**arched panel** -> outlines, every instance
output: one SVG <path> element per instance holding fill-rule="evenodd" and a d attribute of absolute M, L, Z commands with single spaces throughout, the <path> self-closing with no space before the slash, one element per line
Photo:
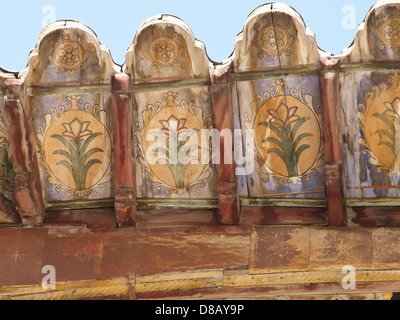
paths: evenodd
<path fill-rule="evenodd" d="M 400 1 L 379 1 L 372 7 L 365 20 L 359 27 L 353 45 L 344 51 L 343 55 L 339 57 L 341 71 L 340 75 L 341 131 L 344 153 L 346 178 L 345 185 L 349 216 L 355 221 L 361 221 L 371 213 L 375 215 L 389 215 L 395 209 L 386 208 L 400 205 L 399 181 L 400 169 L 398 156 L 399 152 L 399 124 L 400 78 L 398 71 L 400 55 L 400 44 L 397 34 L 400 18 Z M 381 223 L 392 223 L 388 220 Z M 372 222 L 380 224 L 379 220 Z"/>
<path fill-rule="evenodd" d="M 37 161 L 40 174 L 41 186 L 45 205 L 47 209 L 96 207 L 112 205 L 114 194 L 114 142 L 111 79 L 113 75 L 119 73 L 120 69 L 112 60 L 109 50 L 101 44 L 92 30 L 82 24 L 72 21 L 59 21 L 46 28 L 40 36 L 37 47 L 31 53 L 28 67 L 19 75 L 25 82 L 29 103 L 26 112 L 28 122 L 32 122 Z"/>
<path fill-rule="evenodd" d="M 272 207 L 309 207 L 310 219 L 308 223 L 325 224 L 326 203 L 324 154 L 321 95 L 319 71 L 320 67 L 320 56 L 326 54 L 318 49 L 313 33 L 307 28 L 298 13 L 286 5 L 273 3 L 258 7 L 247 19 L 243 33 L 238 36 L 233 57 L 233 100 L 236 105 L 237 114 L 234 126 L 243 130 L 243 139 L 242 146 L 246 146 L 247 153 L 254 152 L 254 164 L 246 167 L 244 174 L 239 177 L 239 190 L 242 206 L 242 220 L 253 223 L 252 217 L 269 216 L 271 222 L 275 219 L 283 221 L 288 218 L 279 218 L 283 211 Z M 292 213 L 292 219 L 297 220 L 296 213 Z"/>
<path fill-rule="evenodd" d="M 141 208 L 149 209 L 162 208 L 196 208 L 200 210 L 218 209 L 217 192 L 218 187 L 215 167 L 211 162 L 211 138 L 213 126 L 210 96 L 210 78 L 209 74 L 210 64 L 203 44 L 196 40 L 189 28 L 183 21 L 171 16 L 163 15 L 148 20 L 143 24 L 127 54 L 125 72 L 131 74 L 135 108 L 136 179 L 139 214 Z"/>

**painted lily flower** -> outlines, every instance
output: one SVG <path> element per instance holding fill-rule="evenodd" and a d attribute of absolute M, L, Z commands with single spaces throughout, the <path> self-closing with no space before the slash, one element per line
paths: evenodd
<path fill-rule="evenodd" d="M 160 122 L 163 127 L 161 130 L 166 136 L 171 137 L 178 137 L 178 135 L 184 131 L 188 130 L 185 126 L 187 119 L 181 118 L 183 119 L 178 120 L 175 116 L 171 115 L 168 120 L 161 120 Z"/>
<path fill-rule="evenodd" d="M 278 108 L 277 110 L 272 110 L 268 111 L 272 117 L 272 123 L 284 126 L 285 128 L 296 122 L 300 120 L 300 118 L 296 113 L 298 109 L 298 107 L 296 107 L 288 108 L 285 104 L 281 104 Z"/>
<path fill-rule="evenodd" d="M 397 119 L 400 119 L 400 98 L 396 98 L 392 103 L 387 103 L 389 102 L 384 103 L 384 104 L 387 109 L 384 113 L 386 116 Z"/>
<path fill-rule="evenodd" d="M 76 142 L 77 143 L 84 138 L 88 136 L 90 136 L 94 133 L 92 131 L 88 130 L 90 123 L 89 121 L 82 122 L 76 118 L 70 123 L 66 123 L 62 124 L 64 127 L 66 131 L 62 133 L 62 136 L 66 137 Z"/>

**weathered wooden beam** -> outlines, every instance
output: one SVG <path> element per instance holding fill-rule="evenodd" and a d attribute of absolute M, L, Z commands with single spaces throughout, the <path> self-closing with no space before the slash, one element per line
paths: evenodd
<path fill-rule="evenodd" d="M 11 153 L 14 161 L 14 170 L 15 174 L 14 181 L 14 190 L 17 209 L 22 219 L 23 225 L 33 225 L 42 223 L 45 215 L 45 210 L 41 190 L 41 186 L 39 174 L 38 161 L 34 151 L 35 137 L 33 127 L 32 118 L 28 102 L 24 97 L 23 80 L 10 79 L 5 81 L 5 109 L 8 117 L 10 142 Z"/>
<path fill-rule="evenodd" d="M 112 84 L 114 111 L 115 149 L 115 209 L 117 217 L 118 226 L 132 226 L 135 222 L 136 204 L 135 163 L 133 149 L 133 144 L 132 124 L 133 122 L 131 93 L 129 92 L 130 82 L 130 77 L 124 74 L 113 75 Z"/>
<path fill-rule="evenodd" d="M 339 83 L 338 60 L 332 59 L 332 60 L 322 57 L 321 62 L 322 67 L 320 77 L 320 82 L 322 102 L 322 123 L 324 138 L 325 181 L 327 197 L 327 202 L 329 214 L 329 226 L 346 226 L 346 205 L 343 187 L 343 150 L 340 141 L 340 113 L 339 90 Z"/>
<path fill-rule="evenodd" d="M 357 283 L 356 289 L 350 291 L 343 288 L 341 283 L 343 275 L 339 272 L 318 272 L 296 275 L 288 273 L 282 273 L 258 276 L 223 275 L 223 271 L 200 271 L 172 274 L 167 276 L 163 275 L 135 276 L 126 277 L 109 280 L 97 280 L 57 282 L 56 289 L 44 289 L 42 285 L 16 286 L 5 286 L 0 288 L 0 300 L 48 300 L 97 299 L 139 300 L 178 299 L 188 300 L 221 299 L 272 299 L 289 300 L 293 299 L 336 300 L 366 298 L 379 300 L 387 296 L 389 292 L 397 292 L 400 287 L 400 282 L 394 281 L 376 280 L 377 275 L 381 279 L 397 278 L 394 272 L 373 271 L 369 273 L 362 272 L 361 278 L 365 280 Z M 303 283 L 292 283 L 292 278 L 303 279 Z M 325 278 L 332 282 L 323 283 Z M 308 279 L 312 279 L 311 283 L 307 283 Z"/>
<path fill-rule="evenodd" d="M 232 94 L 231 90 L 230 77 L 231 72 L 229 68 L 210 69 L 211 79 L 211 83 L 210 90 L 214 128 L 220 132 L 220 164 L 217 165 L 217 169 L 219 189 L 218 193 L 219 205 L 221 213 L 221 220 L 222 224 L 231 225 L 238 224 L 239 220 L 238 190 L 235 172 L 235 165 L 233 160 L 229 163 L 225 163 L 225 152 L 232 152 L 230 159 L 234 160 L 233 149 L 233 143 L 225 140 L 225 138 L 223 134 L 224 130 L 231 133 L 233 138 L 233 110 L 231 98 Z M 228 149 L 230 142 L 231 144 L 231 149 Z"/>
<path fill-rule="evenodd" d="M 21 218 L 16 208 L 16 207 L 11 201 L 7 200 L 0 196 L 0 223 L 15 224 L 20 224 L 21 222 Z"/>

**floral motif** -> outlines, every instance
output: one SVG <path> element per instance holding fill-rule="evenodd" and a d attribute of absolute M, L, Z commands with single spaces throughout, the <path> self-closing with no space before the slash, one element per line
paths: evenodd
<path fill-rule="evenodd" d="M 278 136 L 279 140 L 273 137 L 268 136 L 263 141 L 263 143 L 274 143 L 279 148 L 272 148 L 267 152 L 277 154 L 284 162 L 287 168 L 289 177 L 296 177 L 300 176 L 298 165 L 300 157 L 304 151 L 310 148 L 311 146 L 307 144 L 300 144 L 304 139 L 309 137 L 313 137 L 313 135 L 309 133 L 298 134 L 299 131 L 303 124 L 310 120 L 309 116 L 301 118 L 295 113 L 298 111 L 298 107 L 294 107 L 290 108 L 283 104 L 281 104 L 277 110 L 270 110 L 269 112 L 272 118 L 269 122 L 262 122 L 258 124 L 267 127 Z"/>
<path fill-rule="evenodd" d="M 184 127 L 187 120 L 183 118 L 179 120 L 173 115 L 171 115 L 168 120 L 161 120 L 160 123 L 163 126 L 161 130 L 165 134 L 169 137 L 171 136 L 173 137 L 179 135 L 184 130 L 188 130 L 188 129 Z"/>
<path fill-rule="evenodd" d="M 205 118 L 203 108 L 197 107 L 194 102 L 182 101 L 178 103 L 179 93 L 169 92 L 163 95 L 164 104 L 160 102 L 148 105 L 142 113 L 143 124 L 137 122 L 136 143 L 138 150 L 138 161 L 141 165 L 144 172 L 148 172 L 150 181 L 156 184 L 156 190 L 164 190 L 167 195 L 175 194 L 182 195 L 188 192 L 194 192 L 200 188 L 204 188 L 212 175 L 211 159 L 212 150 L 205 151 L 199 143 L 200 131 L 204 129 L 212 130 L 212 123 L 211 118 Z M 210 158 L 206 163 L 200 163 L 200 157 L 207 154 Z M 209 141 L 208 147 L 211 148 L 211 141 Z"/>
<path fill-rule="evenodd" d="M 392 40 L 396 42 L 399 41 L 400 37 L 400 24 L 398 21 L 394 21 L 389 25 L 388 25 L 384 28 L 385 32 L 385 38 L 389 40 Z"/>
<path fill-rule="evenodd" d="M 61 59 L 66 65 L 71 66 L 80 60 L 79 54 L 79 50 L 76 48 L 74 48 L 70 45 L 69 45 L 64 48 L 61 51 L 60 56 L 61 54 Z"/>
<path fill-rule="evenodd" d="M 57 165 L 61 165 L 67 168 L 72 174 L 74 178 L 77 190 L 81 191 L 86 190 L 86 179 L 89 169 L 96 164 L 102 164 L 101 160 L 95 159 L 89 160 L 93 155 L 100 152 L 105 152 L 99 148 L 94 148 L 86 152 L 87 149 L 94 139 L 103 134 L 99 133 L 94 133 L 88 129 L 90 122 L 86 121 L 82 122 L 76 118 L 70 123 L 66 123 L 62 124 L 66 130 L 62 135 L 55 134 L 51 136 L 59 141 L 70 151 L 61 150 L 57 150 L 52 154 L 57 155 L 61 155 L 70 161 L 63 160 L 58 162 Z M 70 142 L 66 139 L 64 137 L 68 138 Z M 85 140 L 83 139 L 89 137 Z"/>
<path fill-rule="evenodd" d="M 398 120 L 400 119 L 400 98 L 397 97 L 392 103 L 386 102 L 384 104 L 387 109 L 384 113 L 384 115 L 394 118 Z"/>
<path fill-rule="evenodd" d="M 378 19 L 378 24 L 375 30 L 375 35 L 382 41 L 379 45 L 379 48 L 382 50 L 386 48 L 391 48 L 394 52 L 398 52 L 400 45 L 400 10 L 394 10 L 393 15 L 388 17 L 382 14 L 378 16 L 377 21 Z"/>
<path fill-rule="evenodd" d="M 184 47 L 178 42 L 178 34 L 174 33 L 168 34 L 162 28 L 156 31 L 156 37 L 149 37 L 147 40 L 148 44 L 148 48 L 144 53 L 144 57 L 151 61 L 152 65 L 151 67 L 155 70 L 169 70 L 175 66 L 180 67 L 184 66 L 182 60 L 180 59 L 185 51 Z"/>
<path fill-rule="evenodd" d="M 73 140 L 77 143 L 85 137 L 93 134 L 93 132 L 89 130 L 87 130 L 91 122 L 87 121 L 82 122 L 75 118 L 71 123 L 67 123 L 61 124 L 64 126 L 65 130 L 66 131 L 62 133 L 62 136 L 69 138 Z"/>
<path fill-rule="evenodd" d="M 164 41 L 161 41 L 152 48 L 155 52 L 155 58 L 156 56 L 158 60 L 164 61 L 162 62 L 166 63 L 175 58 L 176 54 L 175 51 L 175 47 L 174 45 L 163 40 Z"/>
<path fill-rule="evenodd" d="M 386 171 L 388 176 L 395 174 L 400 174 L 400 149 L 397 144 L 400 139 L 400 77 L 397 72 L 395 75 L 389 77 L 388 82 L 392 84 L 391 88 L 384 82 L 371 88 L 377 93 L 371 92 L 366 93 L 366 105 L 360 103 L 358 117 L 361 121 L 356 125 L 361 129 L 362 135 L 359 143 L 366 148 L 364 154 L 370 154 L 369 161 L 372 164 L 378 166 L 378 172 Z M 382 90 L 377 89 L 382 87 Z"/>
<path fill-rule="evenodd" d="M 286 127 L 291 124 L 300 120 L 300 118 L 296 113 L 298 109 L 298 107 L 294 107 L 290 108 L 283 104 L 281 104 L 278 108 L 277 110 L 270 110 L 269 112 L 272 117 L 272 118 L 271 122 L 275 124 L 276 123 L 280 124 Z"/>
<path fill-rule="evenodd" d="M 278 51 L 278 49 L 284 46 L 284 34 L 281 32 L 276 33 L 276 36 L 273 29 L 269 29 L 262 37 L 263 40 L 262 47 L 269 51 Z"/>
<path fill-rule="evenodd" d="M 163 147 L 158 147 L 152 150 L 155 153 L 162 154 L 165 158 L 159 158 L 156 162 L 166 164 L 169 170 L 170 170 L 175 181 L 175 187 L 181 189 L 185 187 L 185 174 L 190 163 L 199 160 L 197 154 L 196 156 L 192 155 L 201 148 L 197 145 L 189 145 L 188 143 L 190 139 L 199 130 L 191 130 L 184 127 L 187 119 L 183 118 L 179 119 L 172 115 L 168 120 L 163 120 L 159 121 L 162 126 L 160 133 L 156 132 L 152 132 L 149 134 L 156 136 L 159 140 L 163 142 Z"/>
<path fill-rule="evenodd" d="M 58 201 L 62 197 L 67 196 L 69 200 L 98 197 L 103 196 L 108 198 L 112 191 L 107 187 L 111 182 L 112 163 L 113 155 L 110 149 L 112 132 L 111 123 L 107 121 L 106 112 L 98 105 L 91 105 L 78 96 L 71 96 L 66 99 L 65 105 L 60 105 L 55 108 L 50 108 L 49 112 L 43 116 L 44 123 L 38 126 L 37 137 L 38 149 L 40 153 L 40 166 L 47 174 L 42 176 L 46 179 L 45 183 L 49 191 L 48 196 L 49 201 Z M 64 191 L 64 195 L 59 194 Z"/>
<path fill-rule="evenodd" d="M 55 73 L 60 73 L 62 69 L 69 74 L 73 75 L 76 70 L 80 68 L 83 70 L 87 70 L 86 60 L 90 57 L 90 52 L 84 49 L 82 45 L 82 39 L 78 38 L 77 41 L 72 41 L 69 35 L 65 35 L 62 41 L 57 44 L 56 45 L 52 44 L 53 48 L 52 54 L 48 57 L 50 61 L 57 65 L 55 69 Z"/>
<path fill-rule="evenodd" d="M 313 97 L 307 94 L 305 89 L 298 90 L 293 88 L 287 91 L 288 87 L 285 81 L 277 80 L 270 84 L 270 92 L 266 92 L 262 95 L 257 95 L 257 100 L 250 103 L 251 113 L 243 113 L 243 126 L 247 131 L 246 136 L 253 145 L 256 158 L 261 172 L 265 174 L 268 180 L 278 179 L 280 184 L 297 184 L 310 181 L 310 175 L 318 176 L 320 173 L 319 169 L 324 166 L 323 155 L 322 132 L 320 124 L 320 105 L 313 106 Z"/>
<path fill-rule="evenodd" d="M 262 28 L 261 28 L 259 24 L 256 24 L 255 29 L 258 33 L 257 40 L 255 44 L 260 50 L 258 56 L 261 60 L 266 53 L 269 56 L 274 60 L 278 59 L 278 56 L 284 53 L 288 56 L 291 54 L 290 46 L 291 46 L 296 38 L 289 33 L 290 27 L 290 23 L 285 22 L 281 25 L 268 25 Z"/>

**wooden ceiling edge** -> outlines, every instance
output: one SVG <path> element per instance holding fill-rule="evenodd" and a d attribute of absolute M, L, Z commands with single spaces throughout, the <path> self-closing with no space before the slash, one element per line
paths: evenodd
<path fill-rule="evenodd" d="M 41 285 L 13 286 L 6 286 L 0 287 L 0 300 L 64 300 L 87 299 L 110 297 L 123 297 L 123 299 L 197 299 L 220 299 L 228 297 L 234 299 L 281 298 L 300 297 L 317 299 L 327 295 L 350 297 L 359 294 L 387 294 L 391 292 L 400 292 L 400 270 L 364 270 L 357 273 L 356 289 L 345 290 L 341 285 L 344 275 L 339 271 L 319 271 L 276 273 L 253 275 L 248 273 L 242 274 L 232 274 L 226 273 L 222 270 L 205 270 L 207 271 L 185 272 L 170 274 L 160 274 L 141 276 L 130 276 L 122 278 L 106 280 L 97 280 L 62 282 L 56 283 L 56 289 L 45 290 Z"/>

